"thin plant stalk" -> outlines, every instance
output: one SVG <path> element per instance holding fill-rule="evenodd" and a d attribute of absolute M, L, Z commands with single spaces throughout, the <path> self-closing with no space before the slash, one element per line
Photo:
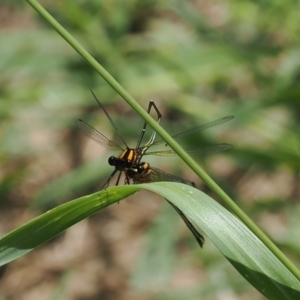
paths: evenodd
<path fill-rule="evenodd" d="M 300 272 L 294 265 L 276 246 L 255 224 L 234 202 L 210 177 L 183 149 L 139 104 L 138 102 L 134 100 L 114 78 L 89 54 L 65 29 L 35 0 L 26 0 L 37 12 L 45 18 L 62 37 L 64 39 L 89 63 L 110 86 L 139 114 L 157 133 L 168 145 L 172 149 L 176 152 L 179 157 L 197 174 L 210 189 L 222 199 L 235 215 L 239 217 L 244 223 L 274 254 L 295 276 L 300 281 Z"/>

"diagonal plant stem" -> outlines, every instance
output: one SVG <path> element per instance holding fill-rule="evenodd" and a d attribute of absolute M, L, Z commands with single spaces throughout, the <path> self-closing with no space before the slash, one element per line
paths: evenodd
<path fill-rule="evenodd" d="M 26 0 L 37 12 L 45 18 L 62 37 L 64 39 L 89 63 L 110 86 L 135 110 L 177 154 L 205 183 L 210 189 L 222 199 L 235 215 L 237 215 L 244 223 L 274 254 L 300 281 L 300 272 L 292 263 L 274 244 L 255 224 L 234 202 L 210 177 L 183 149 L 137 102 L 133 99 L 111 75 L 72 37 L 41 5 L 36 0 Z"/>

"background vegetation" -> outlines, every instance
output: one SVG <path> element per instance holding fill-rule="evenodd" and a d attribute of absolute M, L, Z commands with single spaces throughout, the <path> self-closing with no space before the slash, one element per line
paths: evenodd
<path fill-rule="evenodd" d="M 299 122 L 300 107 L 299 68 L 299 4 L 294 1 L 242 1 L 121 1 L 77 1 L 41 1 L 50 12 L 120 83 L 125 89 L 145 107 L 150 99 L 155 100 L 163 115 L 162 125 L 173 133 L 228 115 L 235 115 L 234 121 L 179 142 L 188 147 L 226 142 L 233 144 L 234 148 L 226 153 L 196 157 L 199 163 L 243 209 L 276 243 L 295 264 L 299 265 L 299 202 L 300 197 L 299 178 L 300 163 Z M 0 6 L 0 129 L 1 138 L 0 153 L 1 167 L 0 176 L 0 229 L 3 234 L 56 205 L 98 190 L 111 172 L 106 160 L 112 154 L 83 136 L 76 127 L 76 119 L 83 118 L 112 139 L 115 133 L 88 90 L 92 88 L 106 107 L 130 145 L 135 145 L 142 122 L 119 97 L 28 5 L 10 1 Z M 236 299 L 264 299 L 228 263 L 208 239 L 202 251 L 174 211 L 153 194 L 143 192 L 80 223 L 35 251 L 5 266 L 0 283 L 0 296 L 4 299 Z M 177 158 L 162 159 L 149 157 L 150 162 L 164 170 L 193 181 L 206 193 L 211 193 Z"/>

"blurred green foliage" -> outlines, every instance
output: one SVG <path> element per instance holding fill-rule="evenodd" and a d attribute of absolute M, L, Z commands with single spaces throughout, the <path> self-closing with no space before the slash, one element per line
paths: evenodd
<path fill-rule="evenodd" d="M 196 158 L 212 176 L 298 265 L 300 246 L 297 235 L 299 224 L 300 121 L 300 93 L 299 18 L 300 6 L 297 1 L 177 1 L 133 0 L 129 1 L 111 0 L 67 1 L 41 1 L 45 8 L 66 28 L 127 91 L 145 107 L 150 99 L 154 99 L 163 113 L 162 125 L 172 134 L 226 115 L 235 115 L 234 121 L 198 136 L 182 141 L 182 145 L 212 144 L 226 141 L 235 147 L 227 153 Z M 28 5 L 19 6 L 19 2 L 5 1 L 0 4 L 0 127 L 1 144 L 0 148 L 1 176 L 0 186 L 1 206 L 1 231 L 6 232 L 19 224 L 14 218 L 14 212 L 33 206 L 41 211 L 98 189 L 110 172 L 106 164 L 108 154 L 99 146 L 88 142 L 76 129 L 76 119 L 81 118 L 92 124 L 107 136 L 112 137 L 114 133 L 109 123 L 91 96 L 89 88 L 93 89 L 101 101 L 107 105 L 107 109 L 130 144 L 134 145 L 142 123 L 103 80 Z M 156 292 L 144 293 L 144 299 L 182 299 L 181 292 L 190 299 L 214 299 L 217 293 L 237 294 L 242 299 L 261 299 L 223 259 L 209 242 L 202 253 L 203 261 L 193 261 L 193 251 L 199 251 L 191 236 L 191 247 L 183 264 L 174 239 L 170 239 L 171 247 L 178 258 L 177 269 L 186 269 L 193 264 L 202 269 L 198 275 L 202 280 L 190 287 L 174 289 L 158 286 Z M 171 158 L 169 163 L 165 160 L 152 160 L 156 165 L 171 173 L 183 172 L 184 166 Z M 184 176 L 194 180 L 193 175 L 185 171 Z"/>

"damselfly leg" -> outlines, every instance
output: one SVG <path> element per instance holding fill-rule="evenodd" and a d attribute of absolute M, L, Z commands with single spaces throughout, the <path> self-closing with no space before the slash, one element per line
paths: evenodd
<path fill-rule="evenodd" d="M 116 185 L 119 184 L 122 173 L 125 174 L 125 184 L 132 184 L 166 181 L 181 182 L 195 187 L 194 183 L 171 174 L 166 173 L 158 168 L 153 167 L 148 163 L 140 161 L 144 155 L 169 156 L 177 154 L 172 150 L 155 151 L 147 152 L 151 146 L 164 144 L 164 141 L 155 141 L 156 133 L 154 129 L 148 142 L 142 146 L 142 142 L 144 138 L 147 127 L 147 123 L 145 122 L 139 137 L 135 148 L 129 148 L 117 127 L 104 107 L 100 102 L 92 91 L 91 91 L 95 99 L 107 117 L 125 147 L 120 146 L 110 140 L 94 128 L 82 120 L 78 120 L 78 126 L 83 133 L 101 145 L 113 151 L 122 151 L 118 157 L 114 156 L 109 156 L 108 163 L 115 168 L 102 188 L 106 188 L 116 173 L 119 173 L 117 177 Z M 234 116 L 228 116 L 196 127 L 172 136 L 175 139 L 204 130 L 231 120 Z M 185 149 L 189 154 L 212 153 L 227 150 L 233 147 L 229 144 L 220 144 L 197 149 L 191 148 Z M 182 218 L 195 237 L 199 245 L 202 247 L 204 243 L 204 237 L 197 231 L 193 225 L 178 207 L 168 201 Z M 159 110 L 153 101 L 150 100 L 147 111 L 149 115 L 154 108 L 157 115 L 157 123 L 160 123 L 162 116 Z"/>
<path fill-rule="evenodd" d="M 136 148 L 129 148 L 126 142 L 122 136 L 116 125 L 104 107 L 93 92 L 91 91 L 96 101 L 105 114 L 114 129 L 125 147 L 124 148 L 118 145 L 110 140 L 97 130 L 82 120 L 78 120 L 78 127 L 84 134 L 103 146 L 110 150 L 117 150 L 122 152 L 118 157 L 114 156 L 109 157 L 108 162 L 110 165 L 115 167 L 114 171 L 112 172 L 107 180 L 102 187 L 102 189 L 108 187 L 111 179 L 119 172 L 117 178 L 116 185 L 118 185 L 120 181 L 122 173 L 126 174 L 125 175 L 125 184 L 129 184 L 131 179 L 127 176 L 125 171 L 131 168 L 135 169 L 134 168 L 135 165 L 140 163 L 141 158 L 154 141 L 157 133 L 153 131 L 149 141 L 142 147 L 140 147 L 144 137 L 146 131 L 147 123 L 145 122 L 139 137 Z M 161 119 L 161 115 L 157 107 L 153 101 L 149 102 L 147 113 L 148 111 L 149 115 L 153 107 L 157 114 L 157 122 L 159 123 Z"/>

